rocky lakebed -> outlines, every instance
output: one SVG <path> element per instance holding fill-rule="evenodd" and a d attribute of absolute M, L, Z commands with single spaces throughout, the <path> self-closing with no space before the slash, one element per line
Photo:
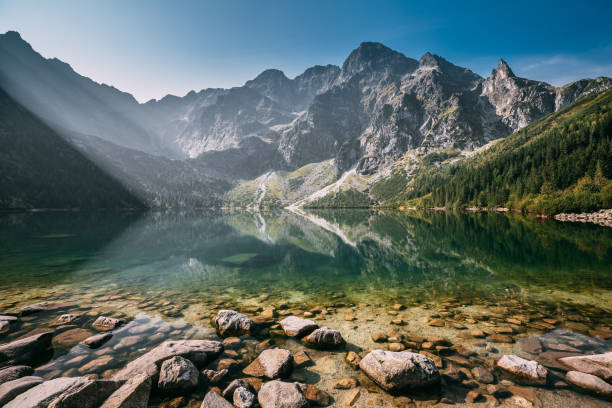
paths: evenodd
<path fill-rule="evenodd" d="M 492 304 L 445 299 L 434 303 L 347 304 L 332 300 L 318 305 L 289 303 L 264 294 L 253 296 L 249 303 L 226 300 L 203 300 L 200 308 L 171 309 L 171 295 L 166 299 L 152 299 L 118 288 L 112 294 L 92 293 L 87 300 L 57 299 L 50 295 L 40 302 L 26 305 L 14 300 L 2 303 L 0 321 L 0 406 L 15 408 L 40 407 L 191 407 L 216 408 L 337 406 L 342 407 L 504 406 L 511 407 L 603 407 L 612 399 L 612 333 L 609 314 L 592 306 L 576 310 L 565 304 L 525 303 L 512 299 Z"/>

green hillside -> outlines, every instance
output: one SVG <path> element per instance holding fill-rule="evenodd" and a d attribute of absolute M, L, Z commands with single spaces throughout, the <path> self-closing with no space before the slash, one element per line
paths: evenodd
<path fill-rule="evenodd" d="M 532 124 L 495 144 L 491 148 L 456 163 L 435 168 L 423 166 L 407 184 L 395 183 L 396 193 L 393 206 L 407 205 L 420 207 L 443 206 L 456 208 L 474 206 L 489 207 L 500 206 L 543 213 L 578 212 L 612 207 L 612 93 L 612 89 L 583 99 Z"/>

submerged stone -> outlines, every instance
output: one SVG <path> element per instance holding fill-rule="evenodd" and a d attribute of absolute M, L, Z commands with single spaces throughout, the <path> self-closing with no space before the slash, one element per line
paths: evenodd
<path fill-rule="evenodd" d="M 96 320 L 92 325 L 95 329 L 102 331 L 108 331 L 113 330 L 126 322 L 122 319 L 118 319 L 104 316 L 99 316 Z"/>
<path fill-rule="evenodd" d="M 233 408 L 232 404 L 231 404 L 220 395 L 213 391 L 209 391 L 205 396 L 200 408 Z"/>

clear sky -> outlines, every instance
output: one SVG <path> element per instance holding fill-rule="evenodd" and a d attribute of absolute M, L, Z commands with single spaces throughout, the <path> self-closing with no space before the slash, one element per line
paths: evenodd
<path fill-rule="evenodd" d="M 266 68 L 279 68 L 292 78 L 314 64 L 341 64 L 351 51 L 364 41 L 377 41 L 416 59 L 428 51 L 442 56 L 456 64 L 468 67 L 483 76 L 488 75 L 502 56 L 518 75 L 559 85 L 584 77 L 612 76 L 612 1 L 466 1 L 300 0 L 269 1 L 265 0 L 172 1 L 66 0 L 43 1 L 23 0 L 0 0 L 0 32 L 15 30 L 45 57 L 56 57 L 70 64 L 77 72 L 134 94 L 141 102 L 169 94 L 183 95 L 193 89 L 239 86 Z"/>

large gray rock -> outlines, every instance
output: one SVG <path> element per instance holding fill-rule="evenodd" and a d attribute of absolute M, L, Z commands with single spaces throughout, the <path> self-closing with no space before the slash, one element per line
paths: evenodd
<path fill-rule="evenodd" d="M 151 377 L 156 378 L 159 372 L 159 368 L 164 361 L 175 356 L 180 356 L 185 358 L 199 367 L 203 366 L 216 359 L 223 350 L 222 344 L 217 341 L 195 340 L 182 340 L 178 341 L 167 341 L 158 346 L 140 357 L 127 364 L 125 368 L 116 373 L 113 377 L 114 380 L 121 380 L 125 381 L 140 373 L 145 373 Z"/>
<path fill-rule="evenodd" d="M 497 366 L 520 382 L 525 384 L 538 385 L 546 384 L 547 380 L 548 370 L 536 361 L 524 359 L 515 355 L 505 355 L 497 362 Z"/>
<path fill-rule="evenodd" d="M 216 326 L 218 331 L 221 336 L 238 336 L 250 333 L 251 330 L 254 324 L 252 320 L 247 316 L 232 310 L 220 310 L 214 320 Z"/>
<path fill-rule="evenodd" d="M 233 394 L 233 403 L 236 408 L 251 408 L 254 404 L 256 398 L 254 394 L 245 387 L 238 387 Z"/>
<path fill-rule="evenodd" d="M 215 392 L 209 391 L 205 396 L 200 408 L 233 408 L 232 404 L 231 404 L 221 396 Z"/>
<path fill-rule="evenodd" d="M 187 392 L 192 390 L 197 387 L 199 378 L 199 372 L 192 362 L 180 356 L 175 356 L 163 362 L 160 369 L 158 387 L 162 392 L 173 393 Z"/>
<path fill-rule="evenodd" d="M 147 408 L 150 394 L 152 386 L 152 381 L 151 377 L 144 373 L 140 374 L 137 374 L 131 378 L 104 401 L 100 408 Z"/>
<path fill-rule="evenodd" d="M 607 353 L 592 355 L 566 357 L 558 359 L 560 362 L 576 371 L 594 375 L 608 381 L 612 380 L 612 352 Z"/>
<path fill-rule="evenodd" d="M 566 375 L 566 380 L 572 384 L 586 391 L 608 399 L 612 399 L 612 385 L 604 381 L 600 378 L 594 375 L 576 371 L 569 371 Z"/>
<path fill-rule="evenodd" d="M 315 330 L 319 327 L 314 321 L 307 319 L 300 318 L 296 316 L 290 316 L 280 321 L 280 323 L 286 335 L 292 337 L 301 337 L 309 334 Z"/>
<path fill-rule="evenodd" d="M 50 403 L 49 408 L 97 408 L 113 393 L 122 385 L 120 382 L 105 380 L 94 380 L 92 379 L 86 382 L 77 384 L 71 387 Z"/>
<path fill-rule="evenodd" d="M 313 331 L 312 333 L 303 339 L 304 343 L 309 346 L 317 348 L 326 349 L 334 349 L 343 347 L 346 343 L 339 331 L 331 329 L 327 327 L 323 327 Z"/>
<path fill-rule="evenodd" d="M 36 386 L 21 394 L 9 402 L 4 408 L 46 408 L 58 397 L 63 393 L 71 388 L 82 384 L 91 381 L 91 380 L 85 377 L 62 377 L 47 381 L 46 381 Z"/>
<path fill-rule="evenodd" d="M 0 386 L 0 406 L 2 406 L 24 392 L 42 383 L 44 380 L 43 378 L 35 376 L 26 376 L 6 382 Z"/>
<path fill-rule="evenodd" d="M 291 383 L 275 380 L 263 384 L 258 394 L 258 401 L 262 408 L 301 408 L 309 406 L 308 402 L 305 397 L 298 383 Z"/>
<path fill-rule="evenodd" d="M 26 376 L 33 374 L 33 369 L 29 366 L 22 365 L 20 366 L 13 366 L 2 369 L 0 369 L 0 385 L 6 382 L 10 381 Z"/>
<path fill-rule="evenodd" d="M 39 357 L 51 344 L 53 335 L 53 331 L 51 331 L 38 334 L 6 344 L 0 346 L 0 367 L 18 364 L 28 363 L 36 361 Z"/>
<path fill-rule="evenodd" d="M 283 378 L 287 377 L 291 372 L 293 365 L 293 358 L 290 352 L 284 349 L 275 348 L 262 351 L 258 357 L 248 366 L 243 371 L 244 374 L 256 377 L 266 377 L 270 379 Z"/>
<path fill-rule="evenodd" d="M 112 317 L 99 316 L 92 325 L 95 329 L 102 331 L 108 331 L 113 330 L 126 322 L 122 319 L 110 318 Z"/>
<path fill-rule="evenodd" d="M 408 352 L 393 352 L 378 349 L 372 351 L 365 356 L 359 364 L 361 370 L 380 386 L 387 391 L 394 392 L 409 388 L 424 387 L 440 382 L 440 374 L 433 360 L 421 354 Z"/>

